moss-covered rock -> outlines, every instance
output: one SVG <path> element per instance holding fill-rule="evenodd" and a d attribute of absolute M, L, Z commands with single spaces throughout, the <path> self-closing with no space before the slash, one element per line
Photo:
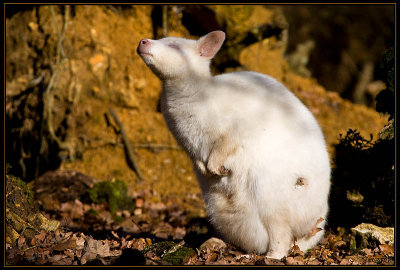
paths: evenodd
<path fill-rule="evenodd" d="M 195 254 L 194 250 L 190 248 L 186 247 L 182 247 L 177 250 L 177 251 L 166 254 L 163 259 L 164 260 L 174 265 L 179 265 L 183 263 L 185 259 Z"/>
<path fill-rule="evenodd" d="M 29 239 L 42 230 L 49 231 L 55 231 L 61 224 L 55 220 L 50 220 L 45 217 L 39 212 L 38 207 L 33 199 L 33 192 L 24 181 L 17 177 L 6 174 L 6 242 L 14 246 L 16 240 L 23 234 L 27 238 Z"/>
<path fill-rule="evenodd" d="M 394 245 L 394 228 L 388 227 L 383 228 L 375 225 L 366 223 L 362 223 L 351 229 L 352 234 L 354 235 L 357 242 L 357 247 L 365 248 L 369 247 L 370 248 L 374 248 L 384 244 Z"/>
<path fill-rule="evenodd" d="M 162 242 L 156 243 L 149 246 L 144 249 L 143 252 L 145 253 L 151 250 L 158 256 L 162 258 L 162 260 L 163 260 L 173 265 L 179 265 L 183 263 L 187 258 L 195 254 L 195 251 L 191 248 L 183 246 L 185 242 L 177 243 L 176 243 L 172 241 L 164 241 Z"/>

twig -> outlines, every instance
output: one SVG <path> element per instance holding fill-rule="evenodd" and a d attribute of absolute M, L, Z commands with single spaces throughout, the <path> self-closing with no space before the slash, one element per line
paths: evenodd
<path fill-rule="evenodd" d="M 34 230 L 35 232 L 40 233 L 40 231 L 34 227 L 30 223 L 26 222 L 27 225 L 25 226 L 20 234 L 22 234 L 28 229 Z"/>
<path fill-rule="evenodd" d="M 140 144 L 138 145 L 133 145 L 134 148 L 144 148 L 153 150 L 158 149 L 164 149 L 179 150 L 183 151 L 183 150 L 180 146 L 170 145 L 152 144 Z"/>
<path fill-rule="evenodd" d="M 182 241 L 175 245 L 171 248 L 165 253 L 160 257 L 162 257 L 166 256 L 168 254 L 173 253 L 175 252 L 185 244 L 185 242 L 183 239 Z"/>
<path fill-rule="evenodd" d="M 366 99 L 365 94 L 365 93 L 367 89 L 368 82 L 369 84 L 373 77 L 374 68 L 374 64 L 371 62 L 366 62 L 363 66 L 363 67 L 359 75 L 358 81 L 354 90 L 353 97 L 354 102 L 360 104 L 365 104 Z"/>
<path fill-rule="evenodd" d="M 129 139 L 125 131 L 125 129 L 123 125 L 112 107 L 110 107 L 109 110 L 110 113 L 119 127 L 125 147 L 128 159 L 132 166 L 132 168 L 136 173 L 140 181 L 144 179 L 142 174 L 136 161 L 130 143 Z"/>
<path fill-rule="evenodd" d="M 142 233 L 144 232 L 138 223 L 133 219 L 130 220 L 138 227 L 138 228 L 141 234 Z"/>
<path fill-rule="evenodd" d="M 25 252 L 29 250 L 34 248 L 39 247 L 39 245 L 36 245 L 28 247 L 27 248 L 22 251 Z"/>
<path fill-rule="evenodd" d="M 149 143 L 147 144 L 142 144 L 132 145 L 132 148 L 138 148 L 154 150 L 172 150 L 183 151 L 183 150 L 180 146 L 174 145 L 155 144 L 151 144 Z M 80 135 L 79 138 L 80 138 L 87 141 L 91 144 L 91 142 L 95 140 L 97 140 L 101 142 L 97 145 L 92 146 L 92 145 L 89 146 L 84 148 L 86 150 L 95 149 L 100 147 L 109 146 L 107 145 L 119 147 L 124 147 L 124 144 L 110 140 L 104 140 L 97 138 L 92 139 L 87 137 L 83 135 Z"/>

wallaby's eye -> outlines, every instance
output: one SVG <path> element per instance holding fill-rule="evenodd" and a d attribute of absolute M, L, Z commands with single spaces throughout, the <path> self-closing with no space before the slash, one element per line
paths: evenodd
<path fill-rule="evenodd" d="M 169 47 L 179 50 L 181 48 L 176 44 L 170 43 L 172 44 L 168 44 Z"/>

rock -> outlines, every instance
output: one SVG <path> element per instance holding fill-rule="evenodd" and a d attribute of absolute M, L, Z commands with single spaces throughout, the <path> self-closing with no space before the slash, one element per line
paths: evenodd
<path fill-rule="evenodd" d="M 357 204 L 361 203 L 364 199 L 364 196 L 358 192 L 352 192 L 348 190 L 346 192 L 346 196 L 348 200 L 352 202 Z"/>
<path fill-rule="evenodd" d="M 40 223 L 39 228 L 49 232 L 57 230 L 60 226 L 60 222 L 57 220 L 50 220 L 45 217 L 40 213 L 38 213 L 36 217 L 37 221 L 38 219 Z"/>
<path fill-rule="evenodd" d="M 351 229 L 351 230 L 356 239 L 357 247 L 363 247 L 361 248 L 371 247 L 373 248 L 377 246 L 385 244 L 394 245 L 394 228 L 386 227 L 387 228 L 382 228 L 375 225 L 366 223 L 363 223 Z"/>
<path fill-rule="evenodd" d="M 12 228 L 9 226 L 7 226 L 6 233 L 6 243 L 10 244 L 10 245 L 14 244 L 17 239 L 18 239 L 20 235 Z"/>
<path fill-rule="evenodd" d="M 35 235 L 35 233 L 41 230 L 50 231 L 54 231 L 59 228 L 60 222 L 56 220 L 50 220 L 43 216 L 40 212 L 37 205 L 33 199 L 33 191 L 20 178 L 10 175 L 6 171 L 6 238 L 6 242 L 10 244 L 15 244 L 15 241 L 22 235 L 31 240 Z"/>
<path fill-rule="evenodd" d="M 394 138 L 394 119 L 391 119 L 388 123 L 379 133 L 379 138 L 384 139 L 390 140 Z"/>

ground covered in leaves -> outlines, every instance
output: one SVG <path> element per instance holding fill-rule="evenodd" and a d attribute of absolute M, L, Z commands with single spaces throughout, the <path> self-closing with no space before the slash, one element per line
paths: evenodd
<path fill-rule="evenodd" d="M 32 228 L 27 228 L 18 234 L 14 243 L 6 243 L 6 261 L 8 265 L 209 265 L 213 264 L 218 265 L 394 265 L 394 247 L 388 244 L 370 243 L 363 243 L 348 229 L 343 228 L 329 229 L 320 244 L 305 254 L 296 246 L 292 248 L 289 255 L 281 260 L 269 259 L 261 255 L 245 253 L 236 247 L 222 241 L 204 217 L 192 216 L 172 197 L 163 202 L 152 202 L 150 197 L 154 196 L 151 190 L 142 190 L 129 198 L 122 182 L 113 181 L 104 188 L 105 184 L 85 175 L 70 171 L 52 172 L 37 180 L 34 187 L 36 200 L 44 216 L 50 220 L 58 220 L 61 226 L 54 231 L 36 230 L 26 233 Z M 113 203 L 117 198 L 130 202 L 125 209 Z M 47 184 L 50 178 L 58 177 L 59 187 Z M 83 182 L 87 182 L 88 188 L 83 190 Z M 195 199 L 188 198 L 188 203 L 194 203 Z M 51 197 L 48 191 L 55 192 Z M 201 208 L 205 205 L 197 205 Z M 42 198 L 48 197 L 47 201 Z"/>

